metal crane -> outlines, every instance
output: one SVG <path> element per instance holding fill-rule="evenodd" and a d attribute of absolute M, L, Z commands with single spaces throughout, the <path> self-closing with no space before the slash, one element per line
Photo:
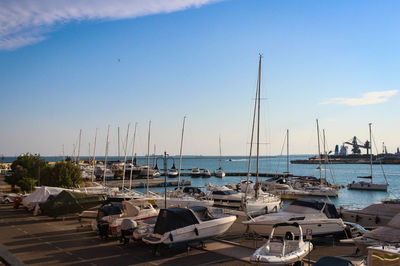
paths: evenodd
<path fill-rule="evenodd" d="M 366 140 L 364 144 L 355 136 L 354 135 L 353 139 L 344 143 L 345 144 L 351 145 L 353 147 L 352 150 L 353 154 L 361 154 L 361 150 L 360 148 L 366 149 L 368 155 L 371 148 L 370 141 Z"/>

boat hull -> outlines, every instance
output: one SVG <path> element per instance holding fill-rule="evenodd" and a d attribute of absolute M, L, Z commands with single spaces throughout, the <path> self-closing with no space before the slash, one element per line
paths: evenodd
<path fill-rule="evenodd" d="M 265 252 L 265 245 L 255 251 L 253 255 L 249 258 L 253 262 L 262 263 L 266 263 L 269 265 L 286 265 L 294 263 L 298 261 L 301 261 L 313 248 L 313 247 L 312 243 L 308 242 L 303 242 L 303 243 L 299 248 L 299 249 L 293 252 L 288 253 L 283 256 L 269 254 Z"/>
<path fill-rule="evenodd" d="M 336 234 L 341 234 L 343 231 L 345 226 L 341 219 L 324 219 L 326 220 L 310 221 L 295 221 L 303 228 L 303 235 L 305 236 L 307 229 L 311 229 L 313 236 L 320 236 Z M 249 232 L 254 232 L 260 235 L 264 236 L 268 236 L 271 232 L 273 227 L 277 221 L 274 221 L 270 223 L 247 223 L 249 228 Z M 277 236 L 285 236 L 286 232 L 290 231 L 291 227 L 282 226 L 277 228 L 276 229 L 274 234 Z"/>
<path fill-rule="evenodd" d="M 169 232 L 164 233 L 160 238 L 154 237 L 147 237 L 143 238 L 143 242 L 154 245 L 159 244 L 164 244 L 169 246 L 173 246 L 180 245 L 191 242 L 196 242 L 205 239 L 220 235 L 227 231 L 232 225 L 236 219 L 235 215 L 221 218 L 203 222 L 196 224 L 177 229 Z"/>
<path fill-rule="evenodd" d="M 214 202 L 215 201 L 209 200 L 198 200 L 194 199 L 176 198 L 167 198 L 167 208 L 177 207 L 182 208 L 186 208 L 192 206 L 198 206 L 209 207 L 213 206 Z M 160 207 L 164 207 L 165 209 L 165 200 L 164 198 L 160 198 L 155 200 L 155 204 Z"/>
<path fill-rule="evenodd" d="M 364 182 L 358 182 L 356 183 L 352 183 L 348 184 L 348 189 L 351 190 L 360 190 L 377 191 L 387 191 L 388 184 L 379 184 Z"/>

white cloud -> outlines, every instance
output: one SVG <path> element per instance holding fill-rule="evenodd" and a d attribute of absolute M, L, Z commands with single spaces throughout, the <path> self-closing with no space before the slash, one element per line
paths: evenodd
<path fill-rule="evenodd" d="M 46 38 L 44 34 L 50 30 L 52 25 L 67 23 L 73 21 L 91 20 L 98 19 L 110 20 L 132 18 L 153 14 L 172 12 L 194 7 L 199 7 L 206 4 L 215 2 L 220 0 L 17 0 L 0 0 L 0 49 L 13 49 L 38 42 Z"/>
<path fill-rule="evenodd" d="M 389 90 L 385 91 L 381 91 L 369 92 L 364 94 L 359 98 L 334 98 L 328 99 L 328 100 L 321 103 L 322 104 L 339 104 L 351 106 L 369 105 L 374 104 L 382 103 L 388 101 L 390 97 L 395 96 L 398 92 L 398 90 Z"/>

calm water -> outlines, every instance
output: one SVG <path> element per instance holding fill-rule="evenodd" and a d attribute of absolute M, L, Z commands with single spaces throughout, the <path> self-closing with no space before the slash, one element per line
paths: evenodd
<path fill-rule="evenodd" d="M 348 190 L 345 188 L 340 190 L 338 198 L 333 198 L 330 200 L 338 206 L 363 207 L 380 201 L 384 198 L 400 198 L 400 165 L 374 165 L 374 182 L 379 183 L 385 183 L 382 167 L 389 183 L 388 192 L 376 192 Z M 339 164 L 327 166 L 327 178 L 330 183 L 345 185 L 354 180 L 359 181 L 356 176 L 367 176 L 370 172 L 370 166 L 362 164 Z M 199 157 L 189 156 L 184 156 L 182 162 L 182 169 L 191 169 L 195 167 L 206 168 L 213 172 L 219 167 L 219 157 L 203 156 Z M 277 156 L 275 157 L 264 157 L 260 159 L 260 172 L 279 173 L 286 171 L 286 156 Z M 237 157 L 224 157 L 222 161 L 222 166 L 225 172 L 247 172 L 248 160 L 244 157 Z M 191 179 L 192 185 L 202 187 L 208 183 L 223 185 L 229 183 L 235 184 L 245 177 L 230 177 L 228 176 L 222 179 L 214 177 L 206 178 L 197 178 L 183 177 L 183 179 Z M 290 164 L 290 173 L 295 175 L 312 176 L 319 177 L 318 165 Z M 172 157 L 168 158 L 168 169 L 172 166 L 174 160 L 177 168 L 179 159 L 176 157 Z M 163 160 L 160 158 L 156 160 L 151 159 L 152 166 L 157 161 L 158 168 L 163 168 Z M 138 164 L 146 165 L 146 158 L 138 157 Z M 61 157 L 45 157 L 46 160 L 51 161 L 61 160 Z M 291 156 L 290 160 L 308 158 L 309 156 L 301 156 Z M 164 188 L 152 188 L 151 190 L 155 192 L 162 192 Z M 4 161 L 11 161 L 15 158 L 6 157 Z M 252 169 L 255 169 L 255 160 L 252 160 Z M 116 160 L 116 157 L 111 157 L 110 160 Z M 99 156 L 99 160 L 104 159 Z M 323 176 L 326 174 L 322 171 Z"/>

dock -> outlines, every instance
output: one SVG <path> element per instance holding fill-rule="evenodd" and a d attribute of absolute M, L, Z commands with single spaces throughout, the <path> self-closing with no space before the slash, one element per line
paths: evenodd
<path fill-rule="evenodd" d="M 259 173 L 259 177 L 267 177 L 271 178 L 284 177 L 295 177 L 294 175 L 285 173 Z M 240 176 L 244 177 L 247 176 L 247 172 L 225 172 L 225 175 L 228 176 Z M 181 176 L 189 177 L 193 175 L 192 174 L 191 169 L 182 169 Z M 164 176 L 165 174 L 165 170 L 163 169 L 159 169 L 161 176 Z M 256 176 L 256 174 L 255 172 L 251 172 L 250 175 L 252 176 Z M 211 176 L 215 176 L 215 172 L 211 172 Z"/>
<path fill-rule="evenodd" d="M 165 187 L 165 183 L 167 187 L 173 187 L 178 186 L 178 180 L 176 179 L 172 180 L 168 180 L 168 178 L 166 183 L 164 181 L 164 178 L 153 178 L 149 179 L 149 187 Z M 147 187 L 147 179 L 133 179 L 132 182 L 132 188 L 143 188 Z M 119 187 L 122 188 L 122 180 L 107 180 L 106 183 L 107 186 L 115 187 Z M 191 181 L 189 180 L 181 180 L 180 182 L 180 186 L 189 186 L 191 185 Z M 125 186 L 129 185 L 129 180 L 125 179 Z"/>

